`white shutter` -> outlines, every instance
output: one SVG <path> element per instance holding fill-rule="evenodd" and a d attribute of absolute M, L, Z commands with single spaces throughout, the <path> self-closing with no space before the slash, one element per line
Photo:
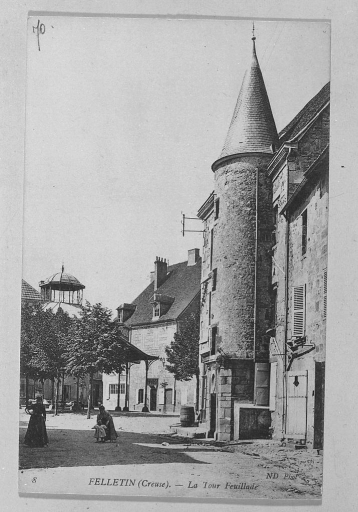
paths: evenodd
<path fill-rule="evenodd" d="M 158 401 L 159 405 L 164 405 L 165 397 L 165 389 L 161 387 L 158 391 L 159 391 L 158 396 Z"/>
<path fill-rule="evenodd" d="M 212 330 L 209 326 L 208 331 L 208 342 L 210 353 L 212 349 Z"/>
<path fill-rule="evenodd" d="M 277 390 L 277 362 L 273 363 L 271 363 L 270 368 L 270 382 L 269 407 L 270 411 L 275 411 L 276 402 Z"/>
<path fill-rule="evenodd" d="M 137 405 L 139 402 L 139 389 L 137 389 L 135 391 L 136 401 Z"/>
<path fill-rule="evenodd" d="M 293 317 L 292 322 L 292 336 L 294 337 L 303 336 L 305 333 L 305 285 L 293 287 L 292 308 Z"/>

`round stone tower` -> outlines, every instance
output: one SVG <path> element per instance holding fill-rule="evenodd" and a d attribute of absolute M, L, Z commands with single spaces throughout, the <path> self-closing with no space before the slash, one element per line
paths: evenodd
<path fill-rule="evenodd" d="M 211 166 L 215 176 L 215 197 L 218 212 L 212 239 L 213 266 L 216 270 L 216 288 L 211 308 L 218 328 L 217 347 L 217 420 L 217 437 L 223 440 L 233 438 L 235 418 L 234 404 L 249 403 L 255 406 L 260 402 L 257 393 L 261 375 L 256 370 L 266 370 L 268 380 L 269 345 L 266 331 L 270 327 L 271 313 L 271 258 L 270 251 L 272 247 L 273 216 L 270 181 L 267 176 L 267 167 L 278 144 L 278 136 L 268 97 L 256 53 L 254 36 L 251 65 L 245 75 L 226 139 L 220 158 Z"/>

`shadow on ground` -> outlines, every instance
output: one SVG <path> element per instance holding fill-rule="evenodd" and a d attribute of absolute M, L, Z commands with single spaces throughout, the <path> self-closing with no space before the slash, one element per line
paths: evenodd
<path fill-rule="evenodd" d="M 206 464 L 195 459 L 195 456 L 185 452 L 187 446 L 183 445 L 183 450 L 179 449 L 178 445 L 184 441 L 174 440 L 164 435 L 155 435 L 126 432 L 120 432 L 117 442 L 96 443 L 92 431 L 59 429 L 48 429 L 49 445 L 43 448 L 30 448 L 23 444 L 26 428 L 20 428 L 19 469 L 88 466 L 126 465 L 131 464 L 157 464 L 180 463 L 191 463 Z M 141 446 L 136 443 L 147 444 L 155 444 L 159 447 Z M 197 445 L 194 452 L 207 451 L 207 448 L 201 449 Z M 177 445 L 175 450 L 170 449 L 170 445 Z M 162 442 L 169 443 L 169 446 L 163 446 Z M 24 422 L 20 422 L 20 426 L 27 426 Z"/>

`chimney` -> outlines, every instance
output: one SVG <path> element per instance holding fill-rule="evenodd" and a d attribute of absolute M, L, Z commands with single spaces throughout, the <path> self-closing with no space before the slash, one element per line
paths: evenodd
<path fill-rule="evenodd" d="M 154 291 L 155 291 L 163 284 L 166 279 L 167 275 L 167 262 L 166 260 L 162 258 L 156 257 L 156 261 L 154 263 Z"/>
<path fill-rule="evenodd" d="M 188 266 L 192 266 L 196 264 L 198 261 L 200 256 L 200 252 L 199 249 L 195 248 L 188 251 Z"/>

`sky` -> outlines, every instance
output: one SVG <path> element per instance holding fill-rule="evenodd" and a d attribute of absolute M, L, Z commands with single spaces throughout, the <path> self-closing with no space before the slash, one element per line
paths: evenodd
<path fill-rule="evenodd" d="M 100 302 L 114 311 L 122 302 L 132 302 L 148 284 L 156 256 L 165 258 L 172 264 L 187 260 L 187 250 L 202 246 L 202 233 L 182 233 L 182 214 L 193 217 L 213 189 L 215 180 L 210 166 L 220 155 L 230 123 L 245 71 L 250 63 L 252 50 L 252 22 L 247 20 L 118 18 L 114 17 L 44 17 L 29 17 L 28 25 L 23 252 L 23 278 L 37 289 L 39 282 L 60 271 L 62 266 L 85 285 L 84 298 L 92 303 Z M 281 130 L 330 79 L 330 27 L 328 23 L 300 21 L 255 21 L 257 55 L 263 74 L 277 128 Z M 200 220 L 187 222 L 188 229 L 202 230 Z M 36 28 L 39 20 L 43 32 L 37 39 Z"/>

